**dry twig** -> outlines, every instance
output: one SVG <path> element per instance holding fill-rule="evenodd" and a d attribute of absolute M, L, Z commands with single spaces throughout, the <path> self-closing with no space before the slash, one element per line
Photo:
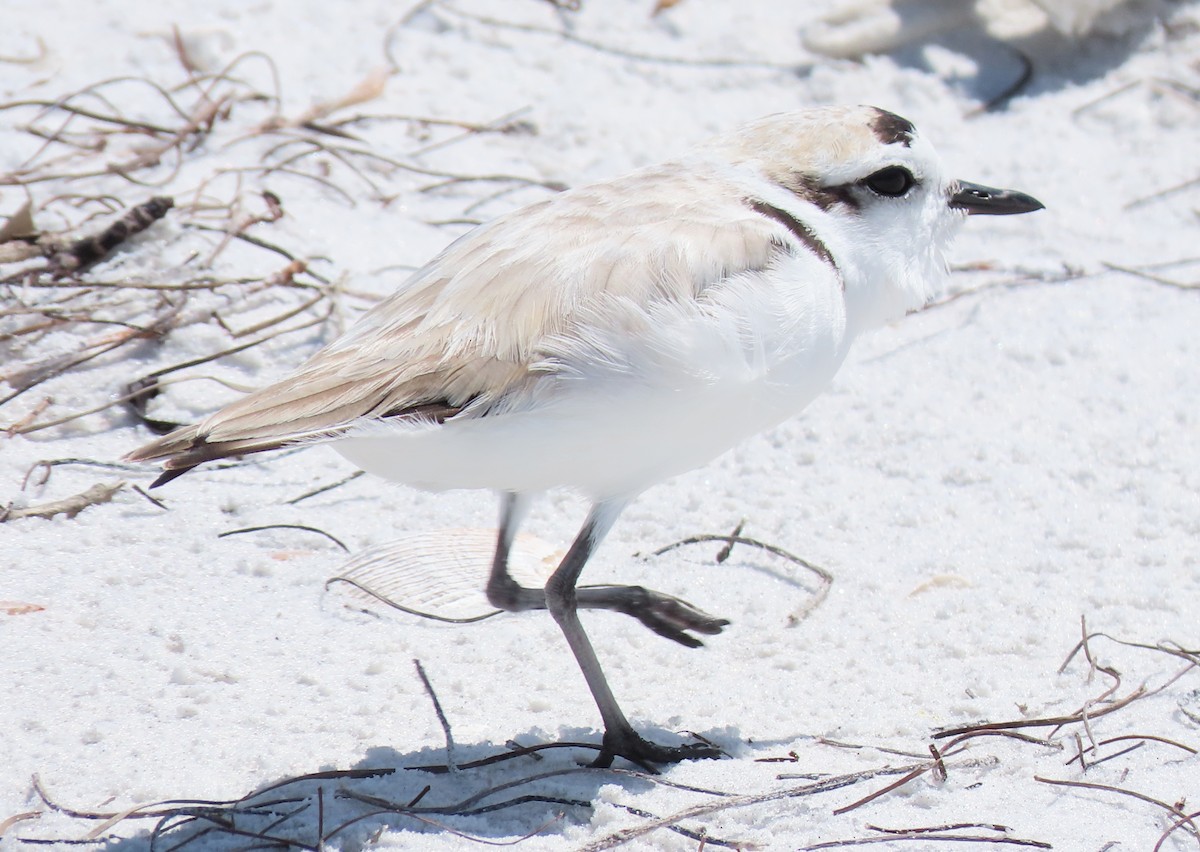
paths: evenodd
<path fill-rule="evenodd" d="M 316 533 L 326 538 L 343 550 L 348 553 L 349 549 L 340 539 L 325 531 L 312 526 L 297 524 L 278 523 L 280 524 L 270 524 L 225 531 L 218 534 L 218 539 L 236 535 L 275 529 L 293 529 Z"/>
<path fill-rule="evenodd" d="M 1174 818 L 1182 820 L 1189 832 L 1200 842 L 1200 829 L 1190 816 L 1182 812 L 1179 806 L 1170 804 L 1141 793 L 1128 789 L 1105 784 L 1061 779 L 1050 779 L 1034 775 L 1034 780 L 1045 784 L 1109 792 L 1115 793 L 1149 803 L 1168 811 Z"/>
<path fill-rule="evenodd" d="M 872 778 L 891 775 L 907 775 L 918 769 L 925 771 L 932 765 L 931 761 L 919 764 L 896 767 L 886 767 L 829 777 L 813 783 L 760 794 L 731 796 L 716 803 L 703 804 L 682 810 L 666 817 L 654 819 L 636 827 L 611 833 L 582 847 L 581 852 L 595 852 L 616 847 L 663 827 L 670 826 L 684 819 L 710 815 L 724 810 L 751 806 L 779 800 L 817 795 L 850 786 Z M 961 761 L 956 766 L 962 768 L 994 764 L 994 759 Z"/>
<path fill-rule="evenodd" d="M 108 502 L 125 486 L 124 480 L 113 483 L 97 483 L 81 493 L 35 506 L 20 508 L 9 507 L 0 511 L 0 523 L 34 517 L 49 519 L 61 514 L 72 519 L 87 507 Z"/>
<path fill-rule="evenodd" d="M 722 562 L 721 555 L 728 557 L 728 549 L 735 544 L 741 544 L 764 550 L 802 567 L 816 575 L 820 581 L 817 590 L 809 601 L 788 616 L 788 626 L 796 626 L 825 600 L 833 583 L 833 576 L 829 571 L 787 551 L 782 548 L 758 540 L 737 535 L 736 530 L 734 535 L 721 535 L 705 534 L 692 536 L 657 549 L 650 555 L 657 556 L 683 546 L 708 542 L 725 542 L 727 546 L 718 553 L 717 561 Z"/>
<path fill-rule="evenodd" d="M 451 728 L 447 717 L 422 665 L 418 659 L 413 660 L 418 675 L 432 703 L 438 719 L 443 729 L 446 742 L 447 765 L 451 774 L 456 774 L 459 770 L 455 754 L 455 748 Z"/>
<path fill-rule="evenodd" d="M 79 239 L 51 257 L 49 269 L 53 277 L 60 278 L 70 275 L 76 275 L 104 258 L 115 248 L 128 239 L 144 230 L 166 214 L 174 205 L 174 199 L 166 196 L 157 196 L 132 208 L 119 219 L 97 234 Z"/>

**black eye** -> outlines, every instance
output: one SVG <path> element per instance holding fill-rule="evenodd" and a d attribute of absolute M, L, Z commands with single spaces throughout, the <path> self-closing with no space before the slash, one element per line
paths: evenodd
<path fill-rule="evenodd" d="M 866 178 L 861 182 L 876 194 L 887 197 L 899 197 L 905 195 L 915 183 L 914 177 L 908 170 L 898 166 L 893 166 L 882 169 Z"/>

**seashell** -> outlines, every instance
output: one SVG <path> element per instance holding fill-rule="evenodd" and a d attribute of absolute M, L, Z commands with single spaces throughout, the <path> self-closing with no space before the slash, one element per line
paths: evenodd
<path fill-rule="evenodd" d="M 499 613 L 488 601 L 485 590 L 496 546 L 497 530 L 481 528 L 448 528 L 419 532 L 361 551 L 343 565 L 338 574 L 326 582 L 326 590 L 351 608 L 379 614 L 391 609 L 441 621 L 460 623 L 478 621 Z M 510 551 L 509 572 L 521 585 L 542 588 L 563 556 L 563 552 L 552 545 L 533 536 L 518 534 Z"/>

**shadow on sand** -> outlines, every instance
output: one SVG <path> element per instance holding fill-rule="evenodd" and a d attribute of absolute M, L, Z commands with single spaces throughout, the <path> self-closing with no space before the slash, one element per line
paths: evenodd
<path fill-rule="evenodd" d="M 523 735 L 521 745 L 484 743 L 454 746 L 455 770 L 448 769 L 446 748 L 426 748 L 402 754 L 391 747 L 373 747 L 352 768 L 316 771 L 271 782 L 236 800 L 173 799 L 117 814 L 86 813 L 52 805 L 68 821 L 59 828 L 60 839 L 33 842 L 77 843 L 84 834 L 110 852 L 226 850 L 256 848 L 324 849 L 328 844 L 343 850 L 361 850 L 386 831 L 434 833 L 452 842 L 512 843 L 526 837 L 561 834 L 567 826 L 588 822 L 601 787 L 616 784 L 636 795 L 658 784 L 678 785 L 621 761 L 611 770 L 587 767 L 598 748 L 596 731 L 565 730 L 563 741 L 533 745 L 534 734 Z M 660 742 L 680 739 L 664 729 L 646 731 Z M 701 841 L 705 836 L 674 825 L 669 829 Z M 719 742 L 735 746 L 738 737 L 722 730 Z M 643 818 L 655 816 L 634 808 L 613 804 Z M 719 792 L 687 787 L 696 794 L 724 795 Z"/>
<path fill-rule="evenodd" d="M 1079 85 L 1102 77 L 1127 62 L 1131 55 L 1143 49 L 1148 38 L 1158 30 L 1166 43 L 1182 36 L 1180 29 L 1191 25 L 1173 22 L 1186 0 L 1139 0 L 1111 14 L 1119 17 L 1120 27 L 1101 28 L 1085 36 L 1069 36 L 1048 27 L 1019 38 L 1000 40 L 989 34 L 982 17 L 967 14 L 955 19 L 953 26 L 928 32 L 926 22 L 914 22 L 910 28 L 921 33 L 920 37 L 883 50 L 902 66 L 939 75 L 965 96 L 982 104 L 984 109 L 1001 108 L 1015 95 L 1036 96 Z M 931 60 L 930 46 L 969 58 L 976 66 L 975 72 L 948 73 Z M 921 2 L 894 2 L 893 8 L 901 20 L 926 14 Z"/>

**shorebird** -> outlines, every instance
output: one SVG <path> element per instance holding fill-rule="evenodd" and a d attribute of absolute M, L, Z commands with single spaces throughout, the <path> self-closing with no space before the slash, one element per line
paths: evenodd
<path fill-rule="evenodd" d="M 1043 207 L 1029 195 L 946 179 L 934 150 L 909 121 L 876 107 L 815 109 L 772 115 L 706 142 L 675 160 L 562 193 L 484 224 L 455 241 L 337 339 L 285 377 L 135 451 L 128 458 L 164 463 L 158 486 L 207 461 L 326 440 L 352 463 L 383 478 L 425 489 L 486 488 L 501 494 L 500 524 L 487 594 L 494 606 L 511 611 L 548 609 L 561 628 L 600 711 L 604 729 L 598 767 L 619 756 L 644 766 L 722 754 L 710 744 L 660 745 L 636 733 L 613 696 L 577 610 L 606 609 L 628 613 L 661 635 L 692 647 L 729 624 L 678 598 L 634 585 L 576 589 L 581 571 L 622 510 L 642 489 L 709 461 L 738 442 L 797 414 L 828 385 L 858 335 L 924 305 L 946 271 L 942 252 L 957 225 L 970 214 L 1017 214 Z M 522 587 L 508 574 L 508 552 L 532 496 L 557 486 L 573 489 L 591 502 L 578 536 L 543 589 Z"/>

